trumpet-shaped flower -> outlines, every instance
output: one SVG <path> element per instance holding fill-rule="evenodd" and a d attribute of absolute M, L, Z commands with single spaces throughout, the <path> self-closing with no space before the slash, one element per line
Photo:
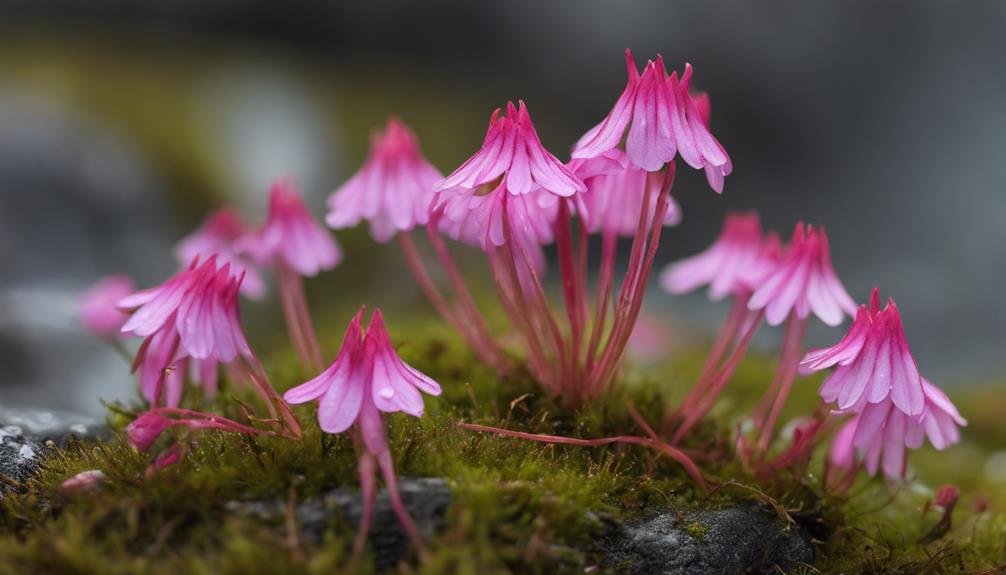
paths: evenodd
<path fill-rule="evenodd" d="M 384 133 L 373 135 L 369 156 L 362 168 L 349 180 L 333 193 L 328 202 L 330 210 L 326 218 L 327 224 L 334 229 L 353 227 L 363 220 L 369 221 L 371 237 L 383 244 L 393 238 L 396 233 L 409 231 L 418 225 L 426 225 L 433 194 L 433 186 L 443 178 L 442 174 L 421 154 L 416 137 L 408 127 L 396 118 L 391 118 Z"/>
<path fill-rule="evenodd" d="M 875 288 L 872 293 L 869 307 L 861 306 L 851 327 L 843 339 L 834 346 L 809 352 L 800 363 L 804 373 L 835 367 L 835 371 L 821 384 L 820 395 L 827 402 L 837 402 L 839 409 L 849 409 L 862 401 L 875 404 L 890 400 L 903 413 L 914 417 L 922 413 L 925 401 L 922 380 L 905 336 L 899 311 L 893 300 L 889 300 L 884 310 L 879 308 L 879 291 Z"/>
<path fill-rule="evenodd" d="M 247 231 L 237 212 L 232 208 L 223 208 L 209 215 L 198 228 L 179 242 L 175 248 L 175 257 L 183 266 L 187 266 L 195 259 L 205 259 L 216 254 L 218 265 L 230 264 L 231 273 L 235 276 L 245 275 L 240 289 L 242 294 L 255 299 L 261 298 L 265 292 L 265 286 L 261 276 L 253 264 L 245 257 L 237 253 L 235 246 L 238 241 L 246 235 Z"/>
<path fill-rule="evenodd" d="M 399 358 L 389 338 L 380 309 L 375 311 L 366 333 L 361 328 L 363 309 L 351 321 L 346 331 L 343 344 L 334 362 L 317 377 L 288 391 L 283 397 L 290 403 L 296 404 L 319 400 L 318 419 L 322 430 L 328 433 L 342 433 L 354 424 L 358 424 L 368 450 L 376 455 L 388 450 L 381 412 L 404 412 L 419 418 L 425 409 L 420 391 L 432 395 L 440 395 L 441 389 L 437 383 L 413 368 Z"/>
<path fill-rule="evenodd" d="M 781 260 L 772 273 L 768 274 L 754 292 L 748 303 L 749 310 L 764 310 L 767 323 L 777 326 L 793 313 L 801 320 L 806 319 L 812 313 L 828 326 L 838 326 L 846 314 L 853 316 L 857 307 L 837 277 L 832 264 L 828 239 L 823 227 L 816 229 L 801 222 L 797 224 L 790 242 Z"/>
<path fill-rule="evenodd" d="M 753 212 L 728 214 L 719 235 L 712 245 L 703 252 L 672 264 L 665 269 L 660 278 L 660 287 L 673 294 L 687 293 L 705 285 L 709 285 L 709 298 L 716 301 L 737 293 L 753 291 L 757 286 L 749 280 L 755 277 L 764 276 L 774 268 L 774 263 L 766 254 L 766 245 L 778 244 L 778 239 L 764 240 L 758 214 Z"/>
<path fill-rule="evenodd" d="M 583 136 L 574 147 L 573 158 L 594 158 L 618 147 L 625 136 L 625 150 L 632 164 L 643 170 L 657 171 L 678 155 L 693 168 L 706 170 L 710 185 L 717 193 L 722 191 L 723 177 L 732 171 L 730 160 L 724 149 L 708 130 L 708 114 L 704 115 L 689 92 L 692 70 L 689 64 L 679 80 L 676 72 L 668 76 L 662 57 L 647 62 L 641 75 L 638 71 L 630 50 L 626 50 L 626 62 L 628 73 L 627 85 L 607 117 Z"/>
<path fill-rule="evenodd" d="M 104 278 L 81 294 L 77 302 L 79 318 L 83 326 L 94 335 L 105 338 L 110 338 L 115 336 L 129 316 L 117 308 L 117 302 L 135 290 L 134 282 L 126 275 L 115 275 Z"/>
<path fill-rule="evenodd" d="M 342 258 L 341 250 L 331 234 L 315 221 L 304 204 L 294 184 L 288 178 L 275 181 L 270 190 L 268 219 L 260 229 L 238 242 L 237 250 L 251 254 L 260 265 L 276 265 L 292 269 L 302 276 L 312 277 L 339 264 Z"/>
<path fill-rule="evenodd" d="M 518 108 L 508 102 L 505 115 L 498 108 L 491 117 L 489 127 L 481 149 L 452 173 L 435 186 L 435 191 L 443 193 L 452 190 L 462 193 L 477 194 L 478 189 L 501 179 L 501 185 L 509 194 L 518 195 L 527 194 L 542 189 L 561 197 L 568 197 L 585 190 L 583 183 L 542 145 L 524 103 L 520 100 Z"/>

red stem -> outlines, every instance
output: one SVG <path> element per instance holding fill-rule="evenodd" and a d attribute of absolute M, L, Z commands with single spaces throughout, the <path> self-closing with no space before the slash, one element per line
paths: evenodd
<path fill-rule="evenodd" d="M 387 489 L 391 506 L 421 559 L 425 560 L 428 554 L 425 545 L 411 516 L 401 499 L 397 484 L 397 480 L 390 451 L 386 450 L 377 456 L 378 461 Z"/>
<path fill-rule="evenodd" d="M 683 438 L 712 408 L 719 395 L 730 381 L 734 372 L 745 354 L 748 346 L 761 324 L 762 312 L 754 312 L 749 321 L 750 325 L 735 347 L 731 355 L 714 377 L 707 393 L 698 404 L 693 406 L 685 412 L 686 417 L 674 434 L 671 440 L 671 445 L 678 445 Z"/>
<path fill-rule="evenodd" d="M 319 373 L 323 368 L 323 361 L 322 354 L 309 313 L 303 281 L 300 275 L 294 270 L 285 265 L 278 266 L 279 287 L 280 295 L 283 305 L 283 312 L 294 343 L 305 369 L 312 373 Z"/>
<path fill-rule="evenodd" d="M 459 426 L 468 430 L 484 432 L 541 442 L 548 443 L 594 447 L 618 443 L 638 445 L 654 449 L 666 455 L 681 464 L 686 471 L 701 488 L 708 491 L 708 485 L 697 466 L 685 453 L 666 443 L 649 438 L 637 436 L 618 436 L 595 439 L 582 439 L 542 434 L 534 434 L 475 424 L 460 423 Z"/>

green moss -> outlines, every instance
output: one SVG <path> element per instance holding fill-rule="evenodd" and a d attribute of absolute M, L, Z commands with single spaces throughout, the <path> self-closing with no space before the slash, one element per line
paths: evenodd
<path fill-rule="evenodd" d="M 768 501 L 785 518 L 804 525 L 817 539 L 821 559 L 805 572 L 935 573 L 985 569 L 1006 562 L 1006 520 L 996 514 L 972 512 L 971 505 L 980 494 L 1006 504 L 1000 493 L 990 496 L 981 491 L 993 488 L 972 477 L 975 466 L 933 474 L 937 481 L 954 480 L 968 486 L 949 535 L 931 544 L 918 543 L 940 516 L 920 511 L 927 497 L 910 489 L 889 490 L 879 482 L 862 481 L 844 499 L 826 496 L 815 463 L 808 470 L 757 481 L 730 457 L 729 430 L 753 402 L 772 370 L 771 361 L 750 360 L 740 370 L 725 403 L 689 442 L 709 457 L 700 463 L 712 481 L 721 485 L 712 495 L 699 492 L 678 465 L 641 448 L 619 445 L 595 448 L 548 445 L 459 429 L 458 421 L 476 422 L 525 431 L 591 437 L 640 432 L 626 409 L 631 404 L 650 421 L 658 421 L 670 396 L 699 369 L 700 357 L 685 357 L 656 374 L 623 388 L 602 404 L 571 412 L 542 394 L 527 375 L 518 373 L 501 382 L 449 335 L 434 326 L 421 338 L 395 338 L 405 359 L 443 383 L 444 395 L 428 401 L 428 414 L 422 420 L 395 414 L 388 418 L 396 464 L 401 475 L 447 477 L 454 493 L 445 531 L 431 538 L 431 557 L 421 565 L 401 565 L 402 573 L 579 573 L 599 560 L 593 542 L 605 530 L 599 516 L 631 518 L 662 508 L 687 510 L 731 504 L 742 498 Z M 322 435 L 313 419 L 313 406 L 297 408 L 305 429 L 302 442 L 205 433 L 182 464 L 149 480 L 142 479 L 148 460 L 118 439 L 103 443 L 79 442 L 45 456 L 41 471 L 23 493 L 0 499 L 0 573 L 333 573 L 346 563 L 353 530 L 336 520 L 320 545 L 290 545 L 285 521 L 272 523 L 231 512 L 226 503 L 236 500 L 310 498 L 334 487 L 355 485 L 355 463 L 349 439 Z M 100 493 L 61 499 L 57 489 L 64 479 L 86 469 L 102 469 L 110 479 Z M 287 388 L 305 379 L 292 356 L 273 356 L 267 366 L 278 388 Z M 802 384 L 791 409 L 795 414 L 811 406 L 815 384 Z M 919 471 L 924 474 L 936 463 L 933 454 L 921 453 Z M 214 407 L 239 417 L 236 401 L 224 401 Z M 685 523 L 685 530 L 699 539 L 706 534 L 702 525 Z"/>

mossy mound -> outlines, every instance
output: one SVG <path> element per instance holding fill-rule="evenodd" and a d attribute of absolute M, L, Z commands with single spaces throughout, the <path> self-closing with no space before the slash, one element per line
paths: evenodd
<path fill-rule="evenodd" d="M 518 374 L 501 381 L 447 334 L 428 328 L 423 337 L 398 337 L 402 357 L 443 384 L 444 396 L 427 401 L 427 416 L 421 419 L 398 415 L 387 417 L 399 475 L 447 478 L 452 493 L 445 528 L 430 538 L 431 557 L 421 564 L 409 557 L 393 568 L 402 573 L 550 573 L 617 572 L 618 567 L 605 565 L 599 543 L 606 527 L 600 517 L 629 522 L 663 508 L 686 512 L 731 507 L 740 500 L 761 502 L 813 537 L 818 559 L 794 573 L 940 573 L 981 572 L 1006 563 L 1006 518 L 991 511 L 974 511 L 975 501 L 983 501 L 994 510 L 1006 502 L 1002 492 L 974 477 L 987 445 L 969 439 L 954 452 L 914 454 L 920 480 L 895 490 L 878 481 L 861 480 L 846 497 L 831 497 L 821 488 L 820 464 L 765 480 L 754 478 L 729 456 L 730 422 L 747 408 L 771 374 L 772 362 L 754 359 L 744 364 L 713 422 L 700 426 L 687 447 L 700 451 L 699 465 L 717 487 L 709 494 L 698 489 L 678 464 L 640 447 L 619 445 L 591 448 L 550 445 L 463 430 L 456 424 L 467 421 L 531 432 L 593 438 L 617 434 L 642 434 L 628 413 L 631 404 L 649 421 L 658 421 L 670 395 L 680 395 L 698 368 L 695 359 L 680 359 L 662 369 L 666 375 L 628 383 L 602 404 L 571 412 L 541 394 L 529 377 Z M 334 573 L 346 564 L 353 535 L 351 525 L 335 518 L 319 542 L 301 541 L 290 522 L 266 522 L 235 510 L 229 502 L 263 500 L 305 501 L 337 488 L 356 487 L 355 461 L 348 437 L 323 435 L 313 420 L 313 407 L 302 407 L 303 441 L 205 432 L 182 464 L 144 480 L 149 458 L 125 444 L 120 430 L 109 442 L 82 441 L 46 452 L 38 475 L 0 501 L 0 573 Z M 936 511 L 922 511 L 929 496 L 921 481 L 960 483 L 965 493 L 948 534 L 927 543 L 921 542 L 940 518 Z M 99 493 L 60 497 L 59 484 L 70 475 L 89 469 L 101 469 L 109 478 Z M 284 390 L 306 379 L 291 357 L 273 357 L 268 366 L 275 385 Z M 814 385 L 803 385 L 791 407 L 793 414 L 812 404 Z M 973 418 L 969 435 L 983 434 L 995 419 Z M 225 396 L 215 407 L 239 417 L 238 403 Z M 374 570 L 370 556 L 362 572 Z M 124 421 L 114 416 L 113 429 Z"/>

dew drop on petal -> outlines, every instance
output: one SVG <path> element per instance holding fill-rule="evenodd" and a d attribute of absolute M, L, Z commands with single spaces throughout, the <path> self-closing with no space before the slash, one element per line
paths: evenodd
<path fill-rule="evenodd" d="M 390 387 L 385 387 L 380 389 L 378 393 L 382 398 L 387 399 L 391 399 L 395 394 L 395 390 Z"/>

